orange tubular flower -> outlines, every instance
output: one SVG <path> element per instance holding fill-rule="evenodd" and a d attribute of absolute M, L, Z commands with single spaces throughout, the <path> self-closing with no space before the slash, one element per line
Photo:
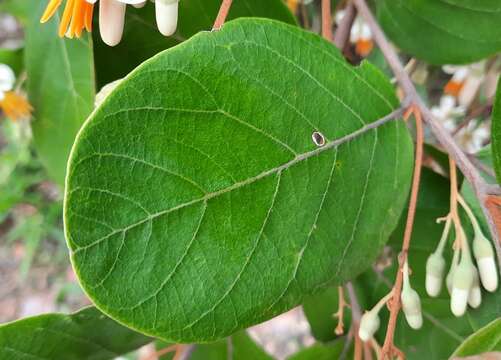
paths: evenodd
<path fill-rule="evenodd" d="M 116 46 L 121 40 L 124 29 L 126 6 L 129 5 L 139 8 L 143 7 L 147 2 L 147 0 L 100 0 L 99 9 L 99 25 L 101 36 L 104 42 L 110 46 Z M 80 37 L 85 29 L 89 32 L 92 31 L 92 25 L 94 5 L 98 0 L 66 0 L 64 10 L 59 27 L 59 34 L 62 38 L 65 36 L 69 38 Z M 175 33 L 177 27 L 178 17 L 178 10 L 179 0 L 156 0 L 155 3 L 156 20 L 159 31 L 165 36 L 169 36 Z M 42 24 L 48 21 L 56 14 L 64 0 L 50 0 L 46 9 L 40 20 Z"/>
<path fill-rule="evenodd" d="M 61 21 L 59 27 L 59 36 L 63 37 L 65 35 L 70 38 L 76 37 L 80 37 L 84 29 L 89 32 L 92 31 L 92 23 L 94 4 L 90 3 L 85 0 L 67 0 Z M 40 21 L 44 23 L 52 18 L 62 3 L 62 0 L 51 0 L 48 5 Z"/>

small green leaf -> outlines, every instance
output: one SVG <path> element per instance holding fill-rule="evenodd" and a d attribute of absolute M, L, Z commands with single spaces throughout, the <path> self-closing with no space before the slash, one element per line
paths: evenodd
<path fill-rule="evenodd" d="M 338 289 L 337 287 L 329 287 L 326 290 L 314 295 L 308 296 L 303 303 L 303 307 L 304 313 L 310 325 L 313 336 L 318 340 L 324 342 L 330 341 L 338 337 L 335 333 L 335 330 L 338 323 L 338 318 L 333 315 L 338 311 L 339 300 Z M 351 318 L 349 308 L 345 308 L 343 321 L 345 326 L 345 331 L 347 332 L 350 326 Z M 347 301 L 347 296 L 344 297 Z"/>
<path fill-rule="evenodd" d="M 25 59 L 28 78 L 28 91 L 29 99 L 34 108 L 33 131 L 35 147 L 43 163 L 52 179 L 62 185 L 64 181 L 66 166 L 69 153 L 77 132 L 93 108 L 95 91 L 93 62 L 92 43 L 90 36 L 86 35 L 79 39 L 72 40 L 59 38 L 57 34 L 58 22 L 54 19 L 44 25 L 40 24 L 40 18 L 46 5 L 46 1 L 32 0 L 24 0 L 31 1 L 30 16 L 26 31 Z M 56 13 L 55 18 L 60 17 Z"/>
<path fill-rule="evenodd" d="M 71 360 L 103 360 L 112 359 L 136 349 L 148 343 L 152 340 L 144 336 L 120 325 L 105 316 L 92 306 L 70 315 L 58 314 L 49 314 L 32 317 L 6 324 L 0 326 L 0 358 L 12 360 L 31 360 L 35 359 L 44 360 L 60 359 Z"/>
<path fill-rule="evenodd" d="M 325 344 L 317 343 L 312 346 L 307 348 L 300 351 L 288 358 L 288 360 L 325 360 L 340 359 L 345 345 L 345 341 L 338 340 L 330 344 Z"/>
<path fill-rule="evenodd" d="M 467 338 L 454 353 L 452 357 L 462 357 L 476 355 L 488 352 L 501 352 L 501 319 L 496 319 Z"/>
<path fill-rule="evenodd" d="M 73 147 L 65 196 L 65 226 L 73 264 L 82 286 L 101 310 L 137 330 L 173 342 L 209 342 L 272 317 L 300 304 L 305 296 L 326 287 L 345 282 L 368 267 L 395 227 L 407 195 L 412 163 L 412 147 L 405 123 L 394 121 L 378 127 L 371 123 L 390 113 L 398 103 L 389 81 L 368 63 L 356 68 L 347 64 L 334 46 L 316 35 L 279 22 L 262 19 L 240 19 L 227 23 L 221 31 L 202 33 L 146 62 L 122 82 L 86 123 Z M 326 144 L 318 147 L 312 138 L 324 138 Z"/>
<path fill-rule="evenodd" d="M 210 31 L 214 22 L 221 4 L 221 0 L 185 0 L 179 2 L 179 21 L 177 33 L 170 37 L 165 37 L 160 34 L 156 26 L 155 13 L 155 8 L 153 4 L 147 4 L 144 8 L 138 9 L 131 7 L 127 8 L 126 22 L 123 39 L 119 45 L 114 47 L 109 47 L 102 42 L 98 31 L 94 31 L 94 45 L 97 77 L 99 88 L 126 75 L 144 61 L 164 50 L 176 45 L 201 31 Z M 238 0 L 233 3 L 227 20 L 242 17 L 264 17 L 281 21 L 295 25 L 296 20 L 281 0 Z"/>
<path fill-rule="evenodd" d="M 487 0 L 481 1 L 465 0 L 383 0 L 377 2 L 378 18 L 386 33 L 401 49 L 415 57 L 436 65 L 445 64 L 461 64 L 474 62 L 485 58 L 496 53 L 501 50 L 501 6 L 497 0 Z"/>

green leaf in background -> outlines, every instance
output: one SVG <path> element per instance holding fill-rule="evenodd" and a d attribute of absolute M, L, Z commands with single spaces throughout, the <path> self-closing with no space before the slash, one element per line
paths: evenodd
<path fill-rule="evenodd" d="M 94 307 L 90 307 L 70 315 L 58 314 L 48 314 L 27 318 L 0 326 L 0 359 L 25 360 L 31 359 L 50 360 L 56 359 L 73 360 L 103 360 L 112 359 L 136 349 L 148 343 L 151 339 L 122 326 L 106 317 Z"/>
<path fill-rule="evenodd" d="M 495 0 L 383 0 L 377 2 L 378 18 L 385 32 L 395 44 L 404 51 L 417 58 L 436 65 L 445 64 L 460 64 L 478 61 L 496 53 L 501 50 L 501 3 Z"/>
<path fill-rule="evenodd" d="M 24 53 L 22 48 L 18 49 L 12 49 L 0 48 L 0 63 L 9 65 L 18 77 L 23 70 L 24 60 Z"/>
<path fill-rule="evenodd" d="M 197 344 L 190 357 L 190 360 L 272 360 L 273 358 L 269 355 L 249 336 L 245 330 L 238 332 L 227 338 L 213 343 L 205 344 Z M 161 357 L 161 360 L 172 360 L 175 354 L 172 352 Z M 170 346 L 158 340 L 157 345 L 157 351 Z"/>
<path fill-rule="evenodd" d="M 59 16 L 42 26 L 39 20 L 46 5 L 46 1 L 30 0 L 32 8 L 26 30 L 25 60 L 28 77 L 28 91 L 29 99 L 35 110 L 32 126 L 35 146 L 38 153 L 51 178 L 62 185 L 64 180 L 68 156 L 76 134 L 86 118 L 93 109 L 95 92 L 92 44 L 90 36 L 86 35 L 79 39 L 60 39 L 57 34 Z"/>
<path fill-rule="evenodd" d="M 99 88 L 111 82 L 124 77 L 142 62 L 162 51 L 178 44 L 200 31 L 210 31 L 214 22 L 221 4 L 221 0 L 184 0 L 179 2 L 179 21 L 177 33 L 170 37 L 165 37 L 159 33 L 156 25 L 154 4 L 148 3 L 144 8 L 138 9 L 128 5 L 126 23 L 123 39 L 119 45 L 113 48 L 104 44 L 100 38 L 99 31 L 94 31 L 94 44 L 97 78 Z M 240 17 L 265 17 L 292 24 L 296 23 L 295 19 L 281 0 L 240 0 L 234 2 L 229 13 L 228 20 Z"/>
<path fill-rule="evenodd" d="M 340 359 L 344 349 L 345 341 L 338 340 L 330 344 L 325 344 L 317 343 L 312 346 L 307 348 L 300 351 L 288 358 L 288 360 L 327 360 Z"/>
<path fill-rule="evenodd" d="M 98 307 L 106 313 L 137 330 L 173 342 L 205 342 L 219 339 L 299 305 L 305 296 L 352 278 L 369 266 L 396 225 L 407 195 L 412 163 L 412 145 L 405 124 L 397 120 L 371 130 L 371 123 L 391 112 L 397 103 L 392 85 L 369 62 L 357 68 L 347 64 L 334 46 L 316 35 L 276 21 L 261 19 L 240 19 L 227 23 L 221 31 L 203 33 L 143 64 L 116 88 L 83 127 L 71 154 L 65 199 L 65 226 L 73 264 L 82 286 Z M 316 131 L 324 135 L 326 145 L 318 147 L 312 138 Z"/>
<path fill-rule="evenodd" d="M 501 352 L 501 318 L 498 318 L 476 332 L 466 339 L 454 353 L 453 357 L 462 357 L 476 355 L 489 352 Z"/>
<path fill-rule="evenodd" d="M 33 0 L 0 0 L 0 11 L 9 13 L 16 17 L 24 24 L 28 21 L 29 14 L 32 10 L 32 5 L 30 2 Z"/>
<path fill-rule="evenodd" d="M 493 164 L 496 175 L 498 182 L 501 182 L 501 78 L 498 83 L 497 89 L 492 115 L 491 137 L 492 141 L 492 148 Z"/>
<path fill-rule="evenodd" d="M 318 340 L 324 342 L 331 341 L 339 336 L 335 334 L 335 330 L 338 323 L 338 318 L 333 315 L 338 311 L 339 300 L 338 289 L 337 287 L 330 287 L 319 293 L 307 297 L 303 303 L 303 307 L 304 313 L 310 325 L 313 336 Z M 345 333 L 347 332 L 350 326 L 351 318 L 349 308 L 345 308 L 344 311 L 344 319 L 343 317 Z M 348 299 L 346 294 L 345 299 Z"/>

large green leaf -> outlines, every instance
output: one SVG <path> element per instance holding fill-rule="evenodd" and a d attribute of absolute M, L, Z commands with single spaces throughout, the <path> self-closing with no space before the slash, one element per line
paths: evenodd
<path fill-rule="evenodd" d="M 458 349 L 454 352 L 453 356 L 459 357 L 470 356 L 493 351 L 497 352 L 501 352 L 501 318 L 498 318 L 473 334 L 464 341 Z"/>
<path fill-rule="evenodd" d="M 93 108 L 95 91 L 93 62 L 92 41 L 90 36 L 84 36 L 80 39 L 74 40 L 58 38 L 57 31 L 59 19 L 53 19 L 49 23 L 41 25 L 39 20 L 46 5 L 46 1 L 32 0 L 23 0 L 31 2 L 31 9 L 29 21 L 26 28 L 26 36 L 25 59 L 28 76 L 28 89 L 29 99 L 35 110 L 33 124 L 33 130 L 36 149 L 50 176 L 61 185 L 63 185 L 67 160 L 76 135 L 80 127 Z M 60 17 L 56 13 L 55 18 Z"/>
<path fill-rule="evenodd" d="M 501 78 L 498 84 L 492 115 L 492 126 L 491 130 L 492 146 L 492 150 L 493 162 L 494 168 L 498 182 L 501 183 L 501 84 Z"/>
<path fill-rule="evenodd" d="M 392 111 L 397 103 L 392 85 L 370 63 L 351 68 L 332 45 L 316 35 L 276 21 L 243 19 L 227 23 L 221 31 L 201 34 L 145 63 L 124 80 L 85 124 L 76 141 L 70 160 L 65 199 L 65 226 L 73 264 L 84 289 L 102 311 L 140 331 L 174 342 L 203 342 L 218 339 L 283 312 L 301 303 L 304 296 L 352 278 L 369 266 L 395 226 L 407 196 L 412 162 L 412 147 L 405 124 L 396 121 L 380 126 L 372 123 Z M 311 138 L 316 130 L 323 134 L 327 143 L 319 148 Z"/>
<path fill-rule="evenodd" d="M 97 30 L 94 35 L 96 68 L 99 87 L 116 80 L 124 77 L 137 66 L 154 55 L 189 38 L 199 31 L 207 31 L 211 29 L 221 4 L 221 0 L 184 0 L 179 2 L 179 21 L 177 33 L 170 37 L 165 37 L 157 31 L 155 16 L 155 9 L 153 4 L 147 4 L 145 8 L 136 9 L 131 6 L 127 8 L 127 16 L 123 39 L 118 46 L 111 48 L 103 43 Z M 295 19 L 281 0 L 238 0 L 233 3 L 228 17 L 229 21 L 238 17 L 264 17 L 278 20 L 295 25 Z"/>
<path fill-rule="evenodd" d="M 32 317 L 6 324 L 0 326 L 0 358 L 12 360 L 31 360 L 35 359 L 46 360 L 60 359 L 71 360 L 100 360 L 113 359 L 120 355 L 127 353 L 140 347 L 152 340 L 118 324 L 105 316 L 92 306 L 70 315 L 58 314 L 49 314 Z"/>
<path fill-rule="evenodd" d="M 498 0 L 383 0 L 378 2 L 378 18 L 388 36 L 404 51 L 418 58 L 434 64 L 450 64 L 471 63 L 492 55 L 501 50 L 501 6 Z"/>

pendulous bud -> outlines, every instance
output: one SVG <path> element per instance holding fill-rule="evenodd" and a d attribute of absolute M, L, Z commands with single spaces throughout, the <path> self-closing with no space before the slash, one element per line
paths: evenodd
<path fill-rule="evenodd" d="M 473 266 L 472 265 L 473 280 L 471 288 L 468 297 L 468 305 L 469 305 L 473 308 L 478 308 L 480 305 L 482 300 L 482 296 L 481 292 L 480 283 L 479 277 L 477 269 Z"/>
<path fill-rule="evenodd" d="M 422 327 L 423 321 L 420 298 L 417 292 L 409 286 L 403 288 L 401 295 L 402 308 L 408 324 L 411 328 L 415 329 L 419 329 Z"/>
<path fill-rule="evenodd" d="M 492 245 L 488 239 L 481 233 L 477 233 L 473 242 L 473 251 L 478 267 L 479 271 L 480 279 L 484 288 L 488 291 L 493 292 L 497 289 L 498 285 L 498 277 L 496 265 Z"/>
<path fill-rule="evenodd" d="M 379 328 L 380 324 L 380 320 L 377 311 L 368 311 L 361 318 L 359 330 L 358 334 L 361 340 L 365 342 L 371 339 Z"/>
<path fill-rule="evenodd" d="M 441 291 L 445 268 L 446 264 L 444 259 L 442 255 L 438 253 L 432 253 L 429 257 L 426 264 L 426 280 L 425 282 L 427 294 L 432 297 L 438 296 Z"/>
<path fill-rule="evenodd" d="M 473 266 L 470 259 L 463 259 L 460 263 L 456 268 L 453 273 L 452 280 L 451 303 L 451 310 L 453 314 L 457 317 L 463 316 L 466 310 L 470 291 L 472 286 L 474 278 L 473 271 Z"/>

